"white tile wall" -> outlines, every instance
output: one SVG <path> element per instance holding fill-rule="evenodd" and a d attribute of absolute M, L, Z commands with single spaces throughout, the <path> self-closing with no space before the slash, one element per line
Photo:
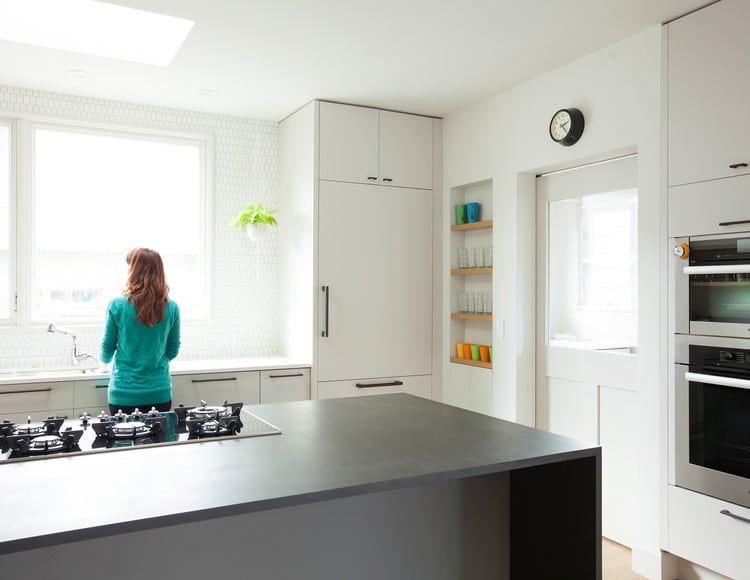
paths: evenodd
<path fill-rule="evenodd" d="M 277 319 L 279 284 L 276 234 L 272 233 L 268 240 L 256 245 L 228 225 L 231 217 L 250 201 L 261 201 L 269 207 L 278 207 L 278 125 L 273 122 L 46 92 L 0 85 L 0 114 L 7 116 L 37 115 L 57 119 L 110 123 L 115 125 L 213 135 L 215 146 L 214 214 L 214 282 L 213 315 L 210 323 L 199 325 L 183 324 L 181 359 L 225 358 L 277 355 L 278 336 Z M 0 327 L 0 370 L 6 368 L 68 364 L 71 343 L 69 337 L 49 334 L 44 327 Z M 102 326 L 76 328 L 82 350 L 98 354 Z M 278 215 L 280 223 L 283 228 L 283 215 Z"/>

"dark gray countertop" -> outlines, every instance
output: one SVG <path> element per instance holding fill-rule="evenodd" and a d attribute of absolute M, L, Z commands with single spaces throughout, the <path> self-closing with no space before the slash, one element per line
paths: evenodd
<path fill-rule="evenodd" d="M 248 410 L 280 428 L 283 434 L 161 447 L 144 447 L 109 453 L 84 454 L 0 465 L 4 491 L 0 498 L 3 524 L 0 528 L 0 554 L 96 537 L 159 527 L 453 479 L 597 455 L 599 447 L 417 397 L 399 394 L 249 406 Z"/>

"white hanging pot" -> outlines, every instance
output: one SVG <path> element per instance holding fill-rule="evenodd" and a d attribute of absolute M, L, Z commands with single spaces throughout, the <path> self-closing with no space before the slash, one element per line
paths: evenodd
<path fill-rule="evenodd" d="M 252 241 L 257 242 L 262 241 L 266 239 L 268 234 L 268 229 L 265 224 L 261 224 L 256 226 L 252 225 L 248 225 L 245 227 L 245 231 L 248 238 Z"/>

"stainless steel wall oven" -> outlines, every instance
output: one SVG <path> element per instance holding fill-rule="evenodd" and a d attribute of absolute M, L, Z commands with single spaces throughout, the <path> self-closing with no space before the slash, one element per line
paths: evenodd
<path fill-rule="evenodd" d="M 678 486 L 719 498 L 750 508 L 750 341 L 731 339 L 677 335 L 675 343 L 675 481 Z"/>
<path fill-rule="evenodd" d="M 675 287 L 676 308 L 675 331 L 680 334 L 719 336 L 750 338 L 750 234 L 743 235 L 703 236 L 675 239 L 674 253 L 680 259 L 676 260 Z"/>

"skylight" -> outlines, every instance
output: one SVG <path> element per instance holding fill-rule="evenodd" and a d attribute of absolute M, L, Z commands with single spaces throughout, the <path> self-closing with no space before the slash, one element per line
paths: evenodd
<path fill-rule="evenodd" d="M 0 40 L 4 40 L 135 62 L 165 66 L 169 64 L 194 25 L 193 21 L 144 11 L 93 0 L 0 0 Z"/>

